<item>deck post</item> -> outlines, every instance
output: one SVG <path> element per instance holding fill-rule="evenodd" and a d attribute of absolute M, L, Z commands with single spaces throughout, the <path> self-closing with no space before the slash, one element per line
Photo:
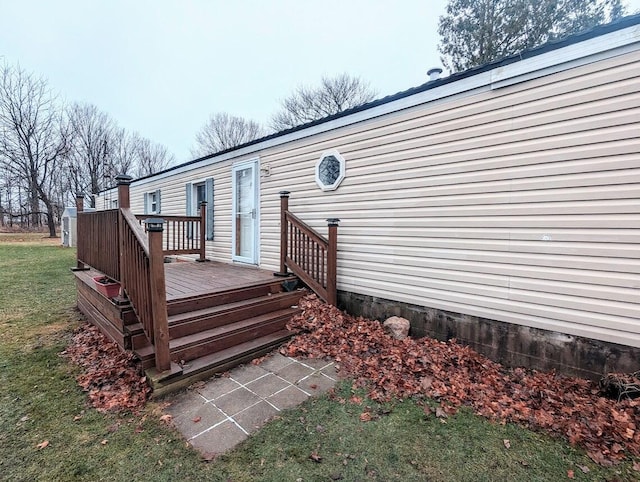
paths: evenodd
<path fill-rule="evenodd" d="M 80 213 L 84 211 L 84 194 L 80 192 L 76 194 L 76 212 Z M 86 265 L 79 260 L 79 254 L 77 251 L 77 260 L 76 267 L 71 269 L 74 271 L 85 271 L 90 269 Z M 76 218 L 76 232 L 75 236 L 76 240 L 76 246 L 78 245 L 77 238 L 80 231 L 78 224 L 78 218 Z M 87 233 L 84 231 L 81 232 L 84 237 Z"/>
<path fill-rule="evenodd" d="M 133 178 L 131 176 L 120 174 L 115 177 L 118 187 L 118 207 L 125 209 L 130 209 L 130 189 L 129 187 L 131 183 Z"/>
<path fill-rule="evenodd" d="M 340 220 L 336 218 L 327 218 L 328 226 L 328 239 L 327 262 L 327 302 L 333 306 L 337 306 L 337 230 Z"/>
<path fill-rule="evenodd" d="M 286 259 L 288 248 L 288 224 L 286 215 L 288 211 L 289 191 L 281 191 L 280 194 L 281 205 L 280 228 L 280 272 L 274 274 L 277 276 L 288 276 L 286 263 Z"/>
<path fill-rule="evenodd" d="M 200 240 L 200 248 L 199 259 L 196 261 L 202 262 L 207 261 L 206 256 L 206 212 L 207 202 L 203 200 L 200 204 L 200 234 L 199 232 Z"/>
<path fill-rule="evenodd" d="M 169 370 L 171 365 L 169 346 L 169 336 L 166 295 L 163 248 L 162 244 L 163 238 L 164 220 L 160 218 L 151 218 L 146 220 L 149 244 L 150 285 L 153 325 L 153 342 L 155 350 L 155 362 L 157 372 L 163 372 Z"/>
<path fill-rule="evenodd" d="M 83 212 L 84 210 L 84 194 L 82 193 L 77 193 L 76 196 L 76 204 L 77 212 Z"/>
<path fill-rule="evenodd" d="M 131 176 L 120 174 L 115 177 L 118 188 L 118 204 L 119 210 L 130 208 L 130 185 L 132 180 Z M 123 278 L 123 274 L 126 270 L 126 266 L 124 266 L 124 260 L 123 255 L 125 239 L 123 232 L 124 229 L 122 215 L 120 212 L 119 216 L 118 231 L 117 235 L 119 250 L 119 269 L 120 277 Z M 121 285 L 119 296 L 116 298 L 117 304 L 125 304 L 127 300 L 125 291 L 126 287 L 122 279 L 120 279 Z"/>

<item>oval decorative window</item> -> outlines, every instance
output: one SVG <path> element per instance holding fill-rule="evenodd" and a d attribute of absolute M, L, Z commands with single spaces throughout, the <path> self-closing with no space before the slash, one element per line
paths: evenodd
<path fill-rule="evenodd" d="M 332 150 L 328 151 L 325 151 L 320 157 L 316 164 L 315 171 L 316 182 L 323 191 L 329 191 L 337 189 L 337 188 L 345 177 L 345 161 L 344 159 L 337 150 Z"/>

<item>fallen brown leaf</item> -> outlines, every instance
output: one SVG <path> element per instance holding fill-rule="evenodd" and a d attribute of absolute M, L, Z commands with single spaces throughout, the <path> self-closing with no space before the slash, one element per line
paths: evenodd
<path fill-rule="evenodd" d="M 503 443 L 505 447 L 505 448 L 510 449 L 511 447 L 510 440 L 506 439 L 505 440 L 504 438 Z"/>
<path fill-rule="evenodd" d="M 368 422 L 372 420 L 371 414 L 368 412 L 363 412 L 360 416 L 360 421 L 364 422 Z"/>
<path fill-rule="evenodd" d="M 49 442 L 48 440 L 44 440 L 44 441 L 38 444 L 37 447 L 38 449 L 42 449 L 47 447 L 49 446 Z"/>
<path fill-rule="evenodd" d="M 607 467 L 627 457 L 640 459 L 640 436 L 634 422 L 640 419 L 640 399 L 613 400 L 602 396 L 596 383 L 583 379 L 558 375 L 554 372 L 533 371 L 522 368 L 507 369 L 454 340 L 442 341 L 429 338 L 396 340 L 385 333 L 379 321 L 353 317 L 321 301 L 313 294 L 300 299 L 301 312 L 290 320 L 287 327 L 298 334 L 280 351 L 288 356 L 298 356 L 314 358 L 333 358 L 339 367 L 339 374 L 352 378 L 354 387 L 368 389 L 367 396 L 378 402 L 424 394 L 441 403 L 441 409 L 436 414 L 442 423 L 447 423 L 444 414 L 453 415 L 460 406 L 468 406 L 477 414 L 498 423 L 514 423 L 564 438 L 573 445 L 583 447 L 594 462 Z M 344 399 L 335 396 L 337 403 L 346 403 Z"/>
<path fill-rule="evenodd" d="M 318 451 L 315 451 L 310 454 L 309 458 L 313 461 L 317 463 L 319 463 L 322 461 L 322 457 L 316 452 Z"/>
<path fill-rule="evenodd" d="M 168 424 L 171 423 L 173 416 L 169 414 L 165 414 L 159 417 L 160 421 L 161 421 Z"/>
<path fill-rule="evenodd" d="M 191 420 L 195 423 L 199 423 L 201 421 L 201 417 L 199 416 L 196 417 Z"/>
<path fill-rule="evenodd" d="M 567 470 L 567 477 L 570 479 L 575 479 L 575 475 L 573 470 Z"/>
<path fill-rule="evenodd" d="M 76 331 L 69 346 L 63 353 L 70 361 L 81 368 L 82 372 L 76 379 L 81 388 L 88 393 L 89 401 L 93 407 L 103 412 L 107 411 L 140 410 L 145 404 L 151 390 L 145 377 L 141 375 L 142 367 L 131 352 L 124 352 L 114 343 L 105 336 L 94 326 L 88 323 L 83 323 Z"/>
<path fill-rule="evenodd" d="M 584 465 L 577 465 L 578 468 L 585 474 L 590 472 L 590 468 Z"/>
<path fill-rule="evenodd" d="M 217 458 L 218 454 L 214 452 L 206 452 L 203 457 L 204 461 L 209 462 L 213 461 Z"/>

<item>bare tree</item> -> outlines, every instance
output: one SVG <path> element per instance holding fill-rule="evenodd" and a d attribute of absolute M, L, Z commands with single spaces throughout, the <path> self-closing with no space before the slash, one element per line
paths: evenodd
<path fill-rule="evenodd" d="M 450 71 L 456 72 L 496 60 L 542 44 L 548 41 L 568 35 L 620 17 L 625 13 L 620 0 L 450 0 L 447 6 L 446 14 L 440 17 L 438 31 L 441 38 L 438 49 L 442 55 L 441 60 Z"/>
<path fill-rule="evenodd" d="M 275 114 L 271 119 L 270 126 L 276 131 L 288 129 L 344 111 L 364 104 L 374 99 L 377 94 L 367 83 L 359 78 L 344 73 L 335 77 L 323 77 L 320 86 L 316 87 L 299 86 L 291 95 L 281 101 L 281 111 Z"/>
<path fill-rule="evenodd" d="M 62 162 L 68 148 L 68 127 L 56 98 L 50 90 L 46 81 L 27 73 L 19 67 L 12 67 L 5 64 L 0 67 L 0 160 L 7 171 L 21 181 L 28 190 L 30 198 L 30 211 L 35 222 L 41 211 L 40 202 L 44 205 L 50 236 L 55 237 L 55 213 L 58 208 L 55 197 L 55 187 Z"/>
<path fill-rule="evenodd" d="M 105 179 L 113 178 L 113 151 L 117 142 L 115 123 L 108 114 L 99 110 L 95 105 L 75 103 L 67 110 L 72 134 L 72 139 L 66 160 L 66 168 L 68 175 L 69 188 L 72 193 L 83 192 L 96 193 L 105 188 Z"/>
<path fill-rule="evenodd" d="M 114 132 L 113 141 L 111 149 L 112 178 L 119 174 L 133 175 L 137 161 L 137 146 L 140 142 L 140 138 L 138 134 L 134 132 L 132 133 L 127 131 L 123 128 L 117 128 Z"/>
<path fill-rule="evenodd" d="M 265 131 L 259 123 L 225 113 L 217 113 L 211 115 L 207 121 L 196 135 L 196 146 L 191 150 L 193 157 L 199 157 L 232 148 L 256 139 L 265 135 Z"/>
<path fill-rule="evenodd" d="M 133 175 L 136 177 L 143 177 L 151 175 L 165 169 L 174 163 L 175 159 L 174 155 L 168 151 L 166 147 L 158 143 L 154 143 L 148 139 L 144 138 L 139 138 L 134 147 L 136 155 L 136 162 Z"/>

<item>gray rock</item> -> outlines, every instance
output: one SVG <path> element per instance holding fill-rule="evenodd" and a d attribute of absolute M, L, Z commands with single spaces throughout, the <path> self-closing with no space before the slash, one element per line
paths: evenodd
<path fill-rule="evenodd" d="M 406 319 L 398 316 L 393 316 L 384 321 L 383 325 L 385 332 L 386 332 L 396 339 L 402 339 L 407 338 L 410 326 L 410 322 Z"/>

